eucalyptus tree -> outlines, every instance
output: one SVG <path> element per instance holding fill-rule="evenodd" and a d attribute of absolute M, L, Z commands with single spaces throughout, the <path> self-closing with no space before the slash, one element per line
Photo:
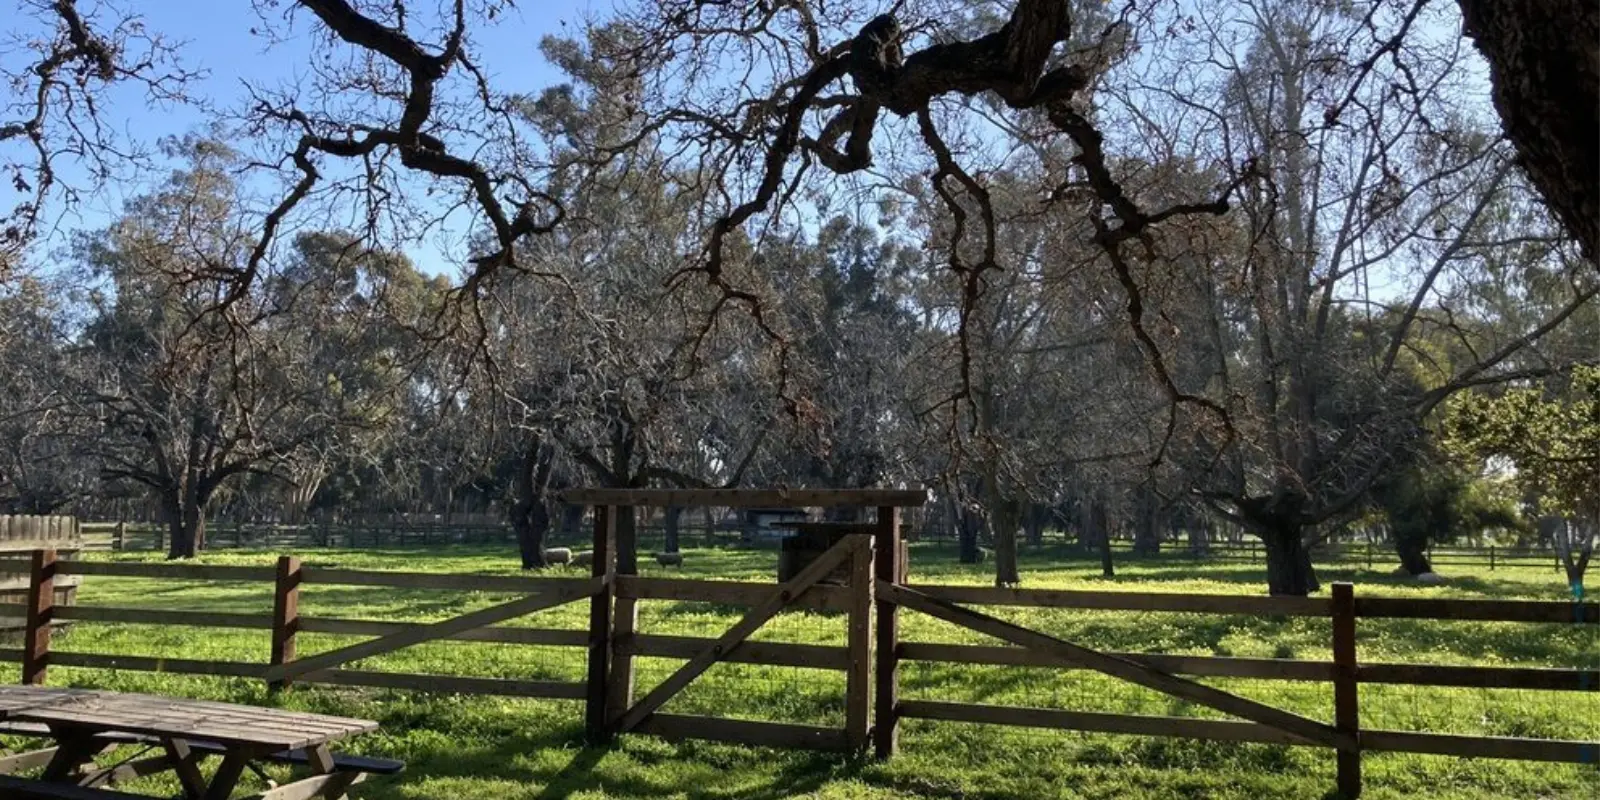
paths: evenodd
<path fill-rule="evenodd" d="M 235 155 L 210 139 L 189 139 L 177 144 L 174 153 L 186 161 L 163 185 L 129 203 L 123 215 L 105 230 L 81 236 L 75 256 L 98 285 L 88 299 L 90 318 L 76 349 L 79 377 L 70 387 L 98 425 L 91 452 L 106 479 L 143 485 L 156 496 L 170 531 L 169 557 L 193 557 L 204 545 L 206 509 L 224 484 L 252 474 L 290 479 L 301 459 L 350 443 L 350 432 L 379 427 L 391 409 L 389 364 L 381 351 L 364 361 L 364 339 L 383 327 L 382 277 L 393 260 L 326 237 L 303 237 L 282 274 L 233 304 L 230 318 L 212 312 L 232 288 L 230 277 L 255 245 L 239 187 L 229 178 Z"/>
<path fill-rule="evenodd" d="M 1262 538 L 1268 553 L 1270 590 L 1300 595 L 1318 588 L 1306 546 L 1320 525 L 1355 511 L 1373 484 L 1403 461 L 1421 437 L 1423 420 L 1446 396 L 1469 386 L 1513 378 L 1536 366 L 1523 359 L 1532 344 L 1588 302 L 1594 282 L 1568 265 L 1569 282 L 1553 309 L 1516 327 L 1462 325 L 1462 310 L 1506 316 L 1508 303 L 1486 310 L 1472 288 L 1487 266 L 1519 253 L 1518 242 L 1536 230 L 1513 236 L 1493 224 L 1493 209 L 1530 202 L 1506 147 L 1493 135 L 1492 124 L 1460 101 L 1464 43 L 1455 38 L 1403 51 L 1383 65 L 1348 65 L 1341 43 L 1361 34 L 1362 18 L 1341 7 L 1257 1 L 1201 17 L 1213 43 L 1163 65 L 1139 94 L 1182 108 L 1202 145 L 1192 156 L 1233 172 L 1220 177 L 1241 187 L 1230 223 L 1209 240 L 1183 240 L 1199 270 L 1171 270 L 1126 282 L 1132 310 L 1163 280 L 1196 298 L 1212 297 L 1210 325 L 1165 332 L 1130 315 L 1158 376 L 1180 402 L 1173 433 L 1203 499 Z M 1420 384 L 1405 365 L 1421 330 L 1442 335 L 1469 358 L 1432 385 Z M 1191 350 L 1185 339 L 1198 333 L 1216 359 L 1185 382 L 1165 364 L 1165 354 Z M 1354 98 L 1336 122 L 1319 107 L 1329 98 Z M 1243 33 L 1245 47 L 1230 46 Z"/>

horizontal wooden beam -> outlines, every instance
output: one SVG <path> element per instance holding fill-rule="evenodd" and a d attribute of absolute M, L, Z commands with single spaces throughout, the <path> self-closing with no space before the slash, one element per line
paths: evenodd
<path fill-rule="evenodd" d="M 901 718 L 913 718 L 1092 732 L 1299 745 L 1315 744 L 1259 723 L 1163 716 L 1127 715 L 1020 707 L 1013 707 L 934 701 L 903 700 L 898 706 Z"/>
<path fill-rule="evenodd" d="M 584 630 L 565 630 L 495 626 L 489 626 L 465 631 L 441 638 L 458 641 L 477 641 L 528 645 L 581 647 L 588 645 L 588 633 Z M 364 620 L 302 616 L 298 618 L 298 633 L 310 633 L 367 636 L 385 636 L 420 627 L 426 627 L 426 623 Z"/>
<path fill-rule="evenodd" d="M 252 614 L 217 612 L 206 612 L 120 607 L 86 606 L 56 606 L 53 613 L 59 619 L 110 623 L 256 629 L 271 629 L 273 617 L 268 613 Z"/>
<path fill-rule="evenodd" d="M 593 595 L 603 587 L 603 577 L 570 582 L 561 589 L 521 598 L 437 622 L 418 625 L 378 638 L 269 668 L 267 678 L 271 681 L 279 681 L 335 667 L 353 661 L 379 655 L 432 640 L 443 639 L 465 631 L 487 626 L 564 604 Z"/>
<path fill-rule="evenodd" d="M 1493 600 L 1426 598 L 1356 597 L 1357 617 L 1378 618 L 1411 618 L 1455 620 L 1600 624 L 1600 603 L 1588 602 Z"/>
<path fill-rule="evenodd" d="M 655 713 L 641 722 L 632 731 L 659 736 L 670 740 L 699 739 L 754 746 L 807 749 L 833 751 L 844 750 L 850 745 L 842 729 L 759 721 L 739 720 L 711 717 Z"/>
<path fill-rule="evenodd" d="M 678 578 L 661 578 L 618 575 L 616 579 L 616 592 L 619 597 L 647 600 L 671 600 L 749 606 L 760 604 L 770 598 L 778 584 L 752 581 L 724 581 Z M 850 600 L 850 588 L 831 585 L 814 585 L 789 603 L 791 607 L 815 610 L 847 611 Z"/>
<path fill-rule="evenodd" d="M 744 641 L 721 656 L 721 660 L 731 662 L 835 670 L 846 670 L 849 665 L 849 655 L 844 647 L 776 642 Z M 623 654 L 647 657 L 692 658 L 714 643 L 715 639 L 699 637 L 634 634 L 618 640 L 617 646 Z"/>
<path fill-rule="evenodd" d="M 367 586 L 518 593 L 528 594 L 562 590 L 588 581 L 588 577 L 571 577 L 567 578 L 427 573 L 369 570 L 354 570 L 321 568 L 309 565 L 302 567 L 302 582 L 306 584 Z"/>
<path fill-rule="evenodd" d="M 890 602 L 1017 645 L 1052 653 L 1096 671 L 1229 714 L 1276 728 L 1313 743 L 1335 747 L 1345 752 L 1353 752 L 1357 748 L 1355 737 L 1324 723 L 1158 670 L 1139 663 L 1112 656 L 932 597 L 912 589 L 880 580 L 876 587 L 879 597 Z"/>
<path fill-rule="evenodd" d="M 174 563 L 71 561 L 62 561 L 57 564 L 58 574 L 67 574 L 190 580 L 273 582 L 276 578 L 276 567 L 227 566 Z"/>
<path fill-rule="evenodd" d="M 488 695 L 556 699 L 585 699 L 586 685 L 580 682 L 543 681 L 465 676 L 457 676 L 334 669 L 315 672 L 296 679 L 297 682 L 399 689 L 417 691 L 471 695 Z"/>
<path fill-rule="evenodd" d="M 1439 665 L 1422 664 L 1367 663 L 1357 666 L 1357 680 L 1366 683 L 1410 685 L 1595 692 L 1600 689 L 1600 670 Z"/>
<path fill-rule="evenodd" d="M 123 655 L 92 654 L 52 650 L 49 655 L 49 664 L 53 667 L 93 668 L 163 673 L 256 678 L 264 677 L 268 665 L 251 663 Z M 0 648 L 0 662 L 21 661 L 22 650 L 15 648 Z"/>
<path fill-rule="evenodd" d="M 917 507 L 927 503 L 926 490 L 876 489 L 640 489 L 577 488 L 558 493 L 564 502 L 589 505 L 670 507 L 797 507 L 801 508 L 846 506 L 863 507 Z"/>
<path fill-rule="evenodd" d="M 1360 736 L 1362 748 L 1367 750 L 1434 754 L 1455 756 L 1591 764 L 1600 763 L 1600 743 L 1568 740 L 1548 740 L 1375 730 L 1362 730 Z"/>
<path fill-rule="evenodd" d="M 1117 652 L 1105 652 L 1106 655 L 1142 664 L 1168 673 L 1201 676 L 1312 681 L 1330 681 L 1333 677 L 1333 663 L 1319 661 Z M 1081 665 L 1050 653 L 1021 647 L 909 642 L 903 642 L 898 650 L 902 660 L 973 664 L 1042 667 L 1062 669 L 1085 669 Z"/>
<path fill-rule="evenodd" d="M 1331 601 L 1326 598 L 1281 597 L 1229 595 L 1001 588 L 980 586 L 911 584 L 907 588 L 944 602 L 965 604 L 1115 610 L 1324 617 L 1331 614 Z"/>

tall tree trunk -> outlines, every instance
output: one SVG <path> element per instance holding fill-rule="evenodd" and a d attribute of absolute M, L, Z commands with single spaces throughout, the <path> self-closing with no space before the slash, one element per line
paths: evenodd
<path fill-rule="evenodd" d="M 511 522 L 517 538 L 522 568 L 526 570 L 546 568 L 545 545 L 550 527 L 550 517 L 545 497 L 552 469 L 553 455 L 552 449 L 544 445 L 541 437 L 535 436 L 531 440 L 523 456 L 516 475 L 517 500 L 510 511 Z"/>
<path fill-rule="evenodd" d="M 976 516 L 970 509 L 963 506 L 958 509 L 958 559 L 960 563 L 969 564 L 979 563 L 981 559 L 979 550 L 978 535 L 980 524 Z"/>
<path fill-rule="evenodd" d="M 1199 514 L 1193 514 L 1186 520 L 1187 526 L 1188 544 L 1190 555 L 1198 557 L 1203 557 L 1209 554 L 1209 547 L 1211 536 L 1211 525 L 1209 519 Z"/>
<path fill-rule="evenodd" d="M 664 518 L 664 530 L 665 534 L 664 551 L 668 553 L 680 553 L 680 538 L 681 518 L 686 508 L 679 506 L 670 506 L 665 509 Z"/>
<path fill-rule="evenodd" d="M 1147 490 L 1141 490 L 1138 494 L 1135 509 L 1133 548 L 1136 555 L 1149 556 L 1158 554 L 1160 547 L 1160 535 L 1157 502 L 1153 493 Z"/>
<path fill-rule="evenodd" d="M 1409 536 L 1398 538 L 1395 543 L 1396 551 L 1402 567 L 1408 575 L 1415 576 L 1434 571 L 1427 555 L 1427 542 L 1425 538 Z"/>
<path fill-rule="evenodd" d="M 1104 577 L 1115 577 L 1110 530 L 1107 510 L 1103 501 L 1097 498 L 1091 503 L 1090 518 L 1090 523 L 1101 558 L 1102 573 Z"/>
<path fill-rule="evenodd" d="M 205 522 L 204 505 L 192 490 L 176 490 L 173 497 L 166 501 L 169 532 L 168 559 L 180 559 L 195 558 L 205 547 Z"/>
<path fill-rule="evenodd" d="M 996 572 L 995 585 L 1001 588 L 1014 587 L 1020 583 L 1017 546 L 1018 504 L 1014 501 L 998 500 L 988 515 L 991 536 L 994 546 Z"/>
<path fill-rule="evenodd" d="M 586 510 L 586 506 L 579 504 L 563 503 L 562 511 L 561 534 L 566 537 L 573 537 L 580 534 L 583 518 Z"/>
<path fill-rule="evenodd" d="M 1264 544 L 1267 562 L 1267 576 L 1269 593 L 1273 595 L 1296 596 L 1306 596 L 1320 589 L 1311 560 L 1310 552 L 1305 543 L 1303 527 L 1295 521 L 1277 517 L 1258 521 L 1255 527 Z"/>
<path fill-rule="evenodd" d="M 1043 543 L 1043 532 L 1048 511 L 1045 507 L 1038 503 L 1025 503 L 1022 519 L 1023 527 L 1027 544 L 1031 547 L 1040 547 Z"/>
<path fill-rule="evenodd" d="M 1569 585 L 1581 595 L 1583 587 L 1586 570 L 1592 555 L 1596 534 L 1595 526 L 1577 524 L 1574 520 L 1562 520 L 1562 524 L 1555 534 L 1554 541 L 1566 573 Z"/>

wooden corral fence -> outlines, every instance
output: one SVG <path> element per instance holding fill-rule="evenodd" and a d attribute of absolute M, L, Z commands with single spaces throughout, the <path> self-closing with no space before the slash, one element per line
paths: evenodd
<path fill-rule="evenodd" d="M 77 554 L 83 548 L 78 522 L 74 517 L 58 515 L 46 516 L 0 515 L 0 558 L 27 558 L 33 551 L 43 548 L 52 549 L 69 558 Z M 0 569 L 0 603 L 23 603 L 28 594 L 30 585 L 30 575 L 27 569 L 15 571 Z M 74 576 L 58 580 L 55 585 L 53 602 L 57 605 L 69 606 L 74 604 L 81 579 Z M 0 630 L 16 630 L 25 624 L 23 616 L 0 613 Z"/>
<path fill-rule="evenodd" d="M 1600 764 L 1600 743 L 1370 729 L 1359 725 L 1362 684 L 1521 689 L 1590 693 L 1600 692 L 1600 670 L 1381 663 L 1361 660 L 1355 635 L 1360 620 L 1388 618 L 1600 626 L 1600 605 L 1593 603 L 1358 597 L 1350 584 L 1336 584 L 1330 597 L 1299 598 L 995 588 L 914 583 L 909 578 L 898 513 L 923 501 L 922 492 L 890 490 L 583 490 L 567 491 L 566 501 L 595 505 L 592 576 L 562 579 L 321 569 L 285 555 L 274 568 L 58 561 L 48 549 L 34 552 L 30 563 L 0 562 L 0 569 L 31 573 L 27 603 L 3 610 L 28 616 L 23 648 L 0 651 L 0 658 L 23 662 L 23 680 L 40 683 L 49 667 L 95 667 L 255 678 L 277 686 L 313 683 L 583 700 L 587 736 L 596 743 L 630 731 L 665 736 L 894 755 L 901 720 L 912 719 L 1324 747 L 1338 751 L 1338 788 L 1347 798 L 1359 794 L 1362 753 L 1387 751 Z M 715 581 L 639 576 L 637 543 L 624 540 L 617 521 L 631 506 L 872 507 L 872 520 L 837 524 L 835 543 L 787 582 Z M 1330 660 L 1270 659 L 1100 651 L 998 618 L 981 609 L 998 606 L 1326 618 L 1331 620 Z M 1229 719 L 1117 714 L 899 698 L 900 664 L 918 661 L 1094 671 L 1233 717 Z M 829 669 L 846 674 L 842 728 L 663 713 L 663 706 L 719 661 Z M 263 629 L 272 640 L 269 664 L 82 654 L 50 649 L 51 619 Z M 349 669 L 348 662 L 438 639 L 584 647 L 588 655 L 585 681 L 558 682 L 377 672 Z M 272 615 L 93 607 L 55 608 L 53 579 L 73 575 L 243 581 L 270 584 L 277 600 Z M 320 584 L 511 592 L 522 598 L 427 625 L 299 615 L 300 591 Z M 705 602 L 746 607 L 748 611 L 719 637 L 665 636 L 639 630 L 639 604 L 656 600 Z M 1215 677 L 1326 683 L 1333 694 L 1333 720 L 1318 720 L 1195 681 Z M 835 610 L 847 633 L 844 646 L 755 641 L 748 638 L 776 615 L 791 609 Z M 907 641 L 900 636 L 900 614 L 926 614 L 1007 643 L 999 646 Z M 505 620 L 584 599 L 589 599 L 588 630 L 549 630 L 503 626 Z M 296 633 L 354 634 L 373 639 L 307 658 L 295 658 Z M 681 659 L 683 664 L 654 686 L 636 687 L 635 658 Z"/>

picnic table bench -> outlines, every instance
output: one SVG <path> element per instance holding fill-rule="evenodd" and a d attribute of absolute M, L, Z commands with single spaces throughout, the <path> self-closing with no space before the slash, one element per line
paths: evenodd
<path fill-rule="evenodd" d="M 333 756 L 329 744 L 349 736 L 376 730 L 379 724 L 367 720 L 222 703 L 115 692 L 0 685 L 0 731 L 53 738 L 53 746 L 0 758 L 0 796 L 11 798 L 126 798 L 134 796 L 101 788 L 134 777 L 174 770 L 187 800 L 228 800 L 246 770 L 260 771 L 255 762 L 300 763 L 310 767 L 313 776 L 253 795 L 251 800 L 300 800 L 341 797 L 346 789 L 372 773 L 397 772 L 401 762 Z M 97 767 L 92 759 L 117 744 L 145 744 L 159 753 L 151 757 L 130 759 L 109 767 Z M 221 763 L 208 781 L 198 767 L 203 757 L 221 756 Z M 38 779 L 21 779 L 8 773 L 43 766 Z"/>

